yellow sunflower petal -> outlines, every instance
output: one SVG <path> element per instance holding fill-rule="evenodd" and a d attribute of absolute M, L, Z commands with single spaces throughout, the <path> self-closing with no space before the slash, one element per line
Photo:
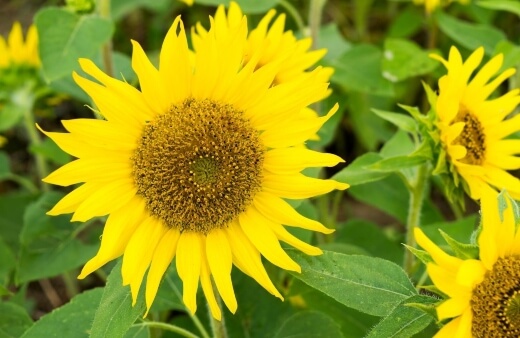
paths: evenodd
<path fill-rule="evenodd" d="M 455 297 L 449 299 L 445 301 L 436 308 L 439 321 L 447 318 L 451 318 L 459 316 L 470 308 L 470 298 L 464 297 Z"/>
<path fill-rule="evenodd" d="M 132 40 L 133 49 L 132 60 L 132 66 L 139 79 L 141 90 L 148 104 L 155 112 L 162 113 L 167 112 L 171 105 L 171 101 L 165 91 L 165 86 L 162 84 L 159 72 L 152 64 L 146 55 L 144 51 L 138 42 Z"/>
<path fill-rule="evenodd" d="M 462 261 L 456 277 L 456 282 L 461 285 L 465 286 L 472 289 L 478 284 L 482 282 L 485 274 L 487 270 L 484 266 L 480 260 L 470 259 Z"/>
<path fill-rule="evenodd" d="M 231 279 L 232 261 L 232 252 L 228 240 L 224 231 L 220 229 L 212 230 L 207 236 L 206 241 L 206 247 L 207 261 L 218 290 L 225 304 L 232 313 L 235 313 L 237 308 L 237 302 L 235 296 Z"/>
<path fill-rule="evenodd" d="M 200 277 L 202 289 L 205 296 L 207 300 L 212 316 L 216 319 L 220 321 L 222 316 L 220 308 L 215 296 L 211 279 L 210 274 L 210 269 L 206 260 L 207 259 L 202 259 L 201 264 L 201 273 Z M 202 247 L 202 252 L 205 249 Z"/>
<path fill-rule="evenodd" d="M 180 236 L 180 232 L 176 229 L 168 229 L 163 235 L 154 251 L 147 277 L 145 297 L 147 308 L 146 314 L 144 316 L 145 318 L 152 305 L 156 295 L 163 276 L 173 259 L 174 258 L 177 246 L 177 242 Z"/>
<path fill-rule="evenodd" d="M 135 231 L 129 241 L 125 249 L 122 266 L 122 273 L 123 285 L 130 285 L 132 297 L 132 305 L 135 305 L 139 291 L 144 275 L 150 264 L 156 247 L 161 239 L 168 229 L 160 222 L 152 218 L 147 218 L 142 223 Z"/>
<path fill-rule="evenodd" d="M 225 231 L 232 250 L 234 264 L 247 274 L 253 278 L 263 287 L 273 295 L 283 300 L 282 296 L 273 284 L 264 268 L 258 251 L 243 232 L 240 226 L 237 222 L 233 222 Z"/>
<path fill-rule="evenodd" d="M 201 248 L 205 239 L 203 235 L 193 232 L 182 232 L 177 247 L 177 253 L 176 264 L 179 275 L 183 282 L 183 301 L 184 303 L 191 313 L 195 313 L 197 306 L 196 297 L 201 269 L 201 260 L 203 259 L 202 255 Z"/>
<path fill-rule="evenodd" d="M 118 257 L 123 253 L 128 242 L 132 236 L 135 230 L 141 223 L 145 214 L 145 206 L 143 201 L 139 198 L 134 198 L 123 207 L 111 213 L 106 222 L 101 239 L 101 245 L 96 256 L 87 262 L 83 268 L 78 278 L 82 279 L 108 262 Z"/>
<path fill-rule="evenodd" d="M 440 290 L 446 294 L 451 297 L 469 297 L 471 294 L 471 288 L 458 284 L 456 281 L 457 276 L 455 271 L 448 270 L 447 268 L 430 263 L 427 266 L 427 271 L 435 286 Z"/>
<path fill-rule="evenodd" d="M 253 202 L 258 211 L 265 217 L 272 220 L 275 223 L 279 223 L 290 226 L 294 226 L 309 230 L 317 231 L 322 233 L 329 234 L 335 230 L 326 228 L 320 223 L 314 220 L 312 220 L 301 215 L 292 207 L 282 199 L 272 194 L 265 192 L 258 192 Z"/>
<path fill-rule="evenodd" d="M 266 173 L 264 175 L 264 191 L 283 198 L 296 199 L 304 199 L 327 193 L 333 190 L 342 190 L 347 189 L 350 185 L 332 180 L 319 179 L 307 177 L 302 174 L 284 175 L 277 175 Z"/>
<path fill-rule="evenodd" d="M 471 326 L 468 329 L 467 325 L 468 321 L 471 324 L 472 314 L 471 316 L 471 311 L 465 311 L 463 315 L 456 318 L 452 320 L 448 323 L 442 327 L 442 328 L 433 338 L 472 338 L 471 330 Z"/>
<path fill-rule="evenodd" d="M 266 152 L 264 160 L 264 167 L 273 173 L 286 174 L 296 173 L 308 167 L 334 166 L 341 162 L 345 161 L 334 154 L 323 153 L 314 151 L 304 148 L 280 148 L 278 149 L 273 149 L 267 152 Z"/>
<path fill-rule="evenodd" d="M 13 60 L 17 60 L 24 61 L 24 52 L 23 37 L 22 28 L 20 22 L 16 21 L 13 25 L 8 37 L 8 43 L 12 61 Z"/>
<path fill-rule="evenodd" d="M 419 228 L 415 226 L 414 233 L 415 239 L 419 245 L 431 255 L 435 263 L 448 269 L 451 271 L 456 271 L 459 267 L 462 262 L 462 260 L 458 258 L 448 255 L 426 236 L 423 231 Z"/>
<path fill-rule="evenodd" d="M 315 256 L 316 255 L 320 255 L 323 253 L 322 250 L 307 243 L 302 241 L 291 234 L 280 224 L 272 222 L 268 222 L 266 223 L 269 227 L 279 239 L 299 250 L 309 255 Z"/>
<path fill-rule="evenodd" d="M 287 270 L 301 272 L 300 266 L 290 258 L 287 254 L 281 247 L 278 239 L 265 223 L 269 221 L 263 217 L 253 208 L 249 208 L 246 212 L 242 213 L 239 217 L 239 222 L 244 232 L 253 244 L 268 261 Z"/>

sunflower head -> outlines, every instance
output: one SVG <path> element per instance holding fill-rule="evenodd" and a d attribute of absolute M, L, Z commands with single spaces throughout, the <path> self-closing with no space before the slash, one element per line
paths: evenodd
<path fill-rule="evenodd" d="M 449 243 L 456 255 L 449 255 L 429 239 L 419 228 L 415 228 L 415 240 L 431 256 L 431 261 L 427 265 L 427 271 L 433 283 L 445 299 L 439 303 L 436 309 L 438 317 L 445 324 L 435 337 L 518 337 L 520 333 L 520 232 L 518 228 L 520 221 L 518 205 L 504 192 L 500 194 L 488 187 L 483 189 L 481 201 L 481 228 L 475 244 L 468 246 L 477 248 L 476 256 L 461 254 L 462 244 L 456 244 L 452 239 Z"/>
<path fill-rule="evenodd" d="M 451 47 L 448 61 L 436 55 L 431 56 L 440 61 L 447 69 L 447 74 L 439 79 L 437 95 L 427 88 L 431 109 L 429 113 L 435 120 L 429 131 L 437 150 L 437 165 L 434 173 L 443 175 L 448 195 L 460 200 L 462 188 L 475 200 L 481 199 L 483 188 L 490 187 L 498 190 L 507 189 L 514 198 L 520 198 L 520 180 L 506 171 L 520 168 L 520 159 L 516 156 L 520 151 L 520 141 L 506 137 L 520 130 L 520 116 L 508 118 L 510 114 L 520 102 L 520 89 L 514 89 L 502 95 L 493 93 L 504 81 L 515 73 L 515 69 L 508 69 L 499 73 L 503 60 L 503 54 L 496 55 L 483 65 L 481 69 L 477 70 L 484 56 L 484 48 L 478 48 L 464 61 L 456 47 Z"/>
<path fill-rule="evenodd" d="M 81 279 L 112 260 L 123 255 L 122 273 L 124 285 L 129 285 L 134 302 L 146 274 L 146 301 L 148 310 L 153 302 L 163 275 L 173 259 L 183 284 L 183 300 L 189 310 L 195 313 L 197 292 L 200 282 L 214 318 L 221 319 L 221 311 L 215 296 L 216 291 L 232 313 L 238 308 L 230 275 L 233 265 L 254 279 L 276 297 L 283 298 L 266 273 L 261 257 L 284 269 L 300 271 L 300 266 L 290 258 L 280 245 L 282 241 L 310 255 L 319 255 L 321 250 L 294 237 L 284 227 L 291 226 L 327 233 L 332 232 L 320 223 L 298 214 L 284 199 L 305 199 L 349 186 L 334 181 L 307 177 L 300 172 L 308 167 L 334 166 L 343 160 L 339 157 L 309 150 L 299 146 L 311 138 L 337 109 L 337 105 L 322 117 L 305 113 L 307 106 L 322 99 L 328 91 L 327 70 L 317 67 L 276 85 L 272 82 L 284 67 L 278 56 L 260 65 L 264 50 L 250 50 L 246 56 L 249 35 L 246 17 L 240 15 L 229 21 L 220 7 L 208 30 L 194 36 L 193 51 L 189 47 L 181 17 L 176 18 L 164 40 L 157 68 L 150 62 L 139 43 L 133 41 L 132 66 L 139 79 L 140 89 L 106 75 L 90 60 L 80 59 L 81 68 L 96 81 L 73 74 L 75 80 L 92 98 L 105 120 L 82 119 L 62 121 L 67 133 L 44 132 L 63 149 L 78 158 L 47 176 L 44 181 L 62 186 L 83 183 L 55 205 L 49 215 L 73 213 L 72 220 L 86 221 L 96 216 L 108 215 L 98 253 L 82 268 Z M 277 31 L 273 38 L 281 38 L 283 31 Z M 239 10 L 235 3 L 230 7 Z"/>
<path fill-rule="evenodd" d="M 462 4 L 467 4 L 471 1 L 469 0 L 414 0 L 412 1 L 416 4 L 424 4 L 426 12 L 430 14 L 435 11 L 438 7 L 445 6 L 452 2 L 458 2 Z"/>
<path fill-rule="evenodd" d="M 36 27 L 32 24 L 27 31 L 26 39 L 24 42 L 21 23 L 15 22 L 7 38 L 0 36 L 0 91 L 11 91 L 25 84 L 29 81 L 35 82 L 39 81 L 37 74 L 40 66 L 40 62 L 38 54 L 38 40 Z"/>

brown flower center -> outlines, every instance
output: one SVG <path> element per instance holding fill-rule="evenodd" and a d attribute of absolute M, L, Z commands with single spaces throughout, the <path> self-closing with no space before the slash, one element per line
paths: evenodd
<path fill-rule="evenodd" d="M 473 314 L 472 333 L 474 337 L 483 337 L 487 338 L 500 337 L 520 337 L 520 256 L 508 256 L 503 258 L 499 258 L 494 265 L 492 270 L 486 273 L 483 282 L 476 286 L 472 294 L 471 302 L 470 302 Z"/>
<path fill-rule="evenodd" d="M 134 179 L 138 189 L 138 194 L 144 198 L 149 212 L 163 221 L 167 226 L 176 228 L 182 231 L 189 230 L 206 234 L 212 229 L 225 227 L 249 206 L 255 195 L 261 188 L 262 172 L 265 149 L 259 139 L 258 132 L 242 114 L 229 105 L 225 105 L 209 100 L 190 99 L 181 104 L 172 106 L 168 112 L 159 116 L 145 126 L 141 139 L 132 159 Z"/>
<path fill-rule="evenodd" d="M 461 106 L 457 115 L 452 123 L 463 122 L 466 124 L 465 125 L 460 135 L 454 140 L 453 144 L 459 144 L 465 147 L 467 151 L 466 156 L 460 160 L 463 163 L 475 165 L 481 165 L 485 158 L 486 145 L 485 144 L 485 134 L 481 124 L 477 117 L 470 112 L 465 107 Z"/>

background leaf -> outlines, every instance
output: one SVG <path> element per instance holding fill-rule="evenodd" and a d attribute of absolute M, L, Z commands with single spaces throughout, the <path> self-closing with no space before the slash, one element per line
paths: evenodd
<path fill-rule="evenodd" d="M 272 338 L 301 337 L 311 338 L 326 337 L 335 337 L 342 338 L 343 336 L 339 326 L 329 317 L 322 313 L 314 311 L 303 311 L 295 314 L 285 320 L 282 325 L 278 329 Z"/>
<path fill-rule="evenodd" d="M 109 40 L 112 35 L 114 28 L 112 22 L 106 19 L 93 15 L 77 15 L 62 8 L 49 7 L 39 11 L 35 18 L 35 22 L 37 27 L 39 38 L 39 52 L 45 77 L 49 82 L 70 74 L 75 69 L 79 68 L 78 58 L 90 58 L 98 52 L 103 44 Z"/>
<path fill-rule="evenodd" d="M 94 317 L 95 311 L 100 301 L 103 292 L 103 288 L 98 288 L 86 291 L 76 296 L 68 303 L 48 314 L 44 316 L 39 320 L 22 335 L 22 338 L 88 338 L 90 326 Z"/>
<path fill-rule="evenodd" d="M 368 314 L 382 316 L 389 314 L 393 308 L 407 298 L 417 293 L 405 272 L 397 264 L 378 258 L 353 255 L 347 255 L 325 251 L 322 256 L 310 257 L 295 250 L 288 250 L 288 254 L 302 267 L 302 274 L 290 272 L 294 276 L 320 291 L 332 297 L 342 304 Z"/>
<path fill-rule="evenodd" d="M 21 336 L 33 323 L 27 312 L 24 308 L 17 304 L 10 302 L 0 302 L 0 338 L 17 338 Z"/>
<path fill-rule="evenodd" d="M 144 292 L 140 292 L 136 304 L 132 307 L 132 299 L 129 286 L 123 286 L 121 272 L 122 261 L 120 260 L 112 270 L 107 280 L 106 286 L 96 311 L 92 325 L 90 338 L 116 337 L 123 337 L 138 317 L 144 314 L 145 307 L 144 296 Z"/>

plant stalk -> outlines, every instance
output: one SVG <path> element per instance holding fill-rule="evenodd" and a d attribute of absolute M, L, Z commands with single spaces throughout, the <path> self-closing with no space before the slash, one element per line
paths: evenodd
<path fill-rule="evenodd" d="M 113 50 L 112 45 L 112 41 L 111 39 L 105 43 L 102 48 L 102 55 L 104 70 L 106 74 L 112 77 L 114 76 L 114 71 L 112 54 Z M 99 6 L 99 15 L 103 18 L 108 19 L 106 20 L 111 20 L 111 4 L 110 0 L 99 0 L 98 4 Z"/>
<path fill-rule="evenodd" d="M 183 337 L 192 338 L 198 338 L 200 337 L 183 328 L 174 325 L 161 322 L 149 321 L 147 321 L 142 323 L 136 324 L 134 324 L 133 327 L 146 326 L 153 328 L 157 328 L 168 331 L 173 332 Z"/>
<path fill-rule="evenodd" d="M 416 246 L 414 235 L 414 229 L 420 225 L 421 212 L 426 192 L 429 173 L 428 164 L 424 164 L 419 167 L 415 183 L 411 185 L 408 213 L 406 228 L 406 244 L 412 247 Z M 414 265 L 415 258 L 412 252 L 405 249 L 403 266 L 406 272 L 410 274 Z"/>

